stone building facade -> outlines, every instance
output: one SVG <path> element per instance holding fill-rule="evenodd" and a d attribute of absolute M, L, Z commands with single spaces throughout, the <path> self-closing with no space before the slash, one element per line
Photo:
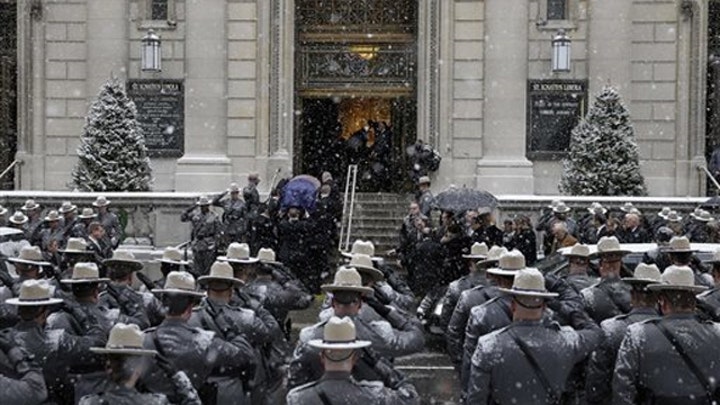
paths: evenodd
<path fill-rule="evenodd" d="M 396 175 L 403 175 L 404 148 L 421 138 L 444 156 L 433 187 L 467 184 L 502 194 L 556 194 L 561 171 L 560 154 L 535 153 L 531 146 L 529 118 L 535 105 L 529 102 L 530 81 L 581 83 L 589 102 L 605 83 L 618 87 L 631 113 L 640 150 L 641 166 L 652 196 L 705 195 L 706 176 L 697 169 L 720 140 L 714 125 L 715 96 L 708 84 L 715 81 L 714 36 L 718 2 L 709 0 L 195 0 L 0 0 L 6 19 L 15 19 L 15 43 L 5 44 L 5 55 L 15 53 L 18 75 L 1 79 L 0 106 L 5 105 L 5 126 L 20 165 L 14 169 L 14 188 L 60 190 L 67 188 L 87 110 L 101 86 L 111 75 L 126 81 L 180 79 L 184 86 L 183 156 L 159 156 L 152 158 L 156 191 L 208 191 L 224 189 L 230 181 L 243 182 L 249 172 L 259 172 L 266 183 L 275 176 L 306 171 L 305 160 L 322 158 L 332 141 L 367 117 L 389 121 L 396 132 Z M 152 28 L 162 38 L 162 73 L 146 73 L 140 69 L 141 38 Z M 570 72 L 551 72 L 551 40 L 561 28 L 572 38 Z M 326 108 L 331 121 L 346 121 L 339 133 L 318 125 Z M 345 167 L 338 162 L 335 175 L 342 175 Z"/>

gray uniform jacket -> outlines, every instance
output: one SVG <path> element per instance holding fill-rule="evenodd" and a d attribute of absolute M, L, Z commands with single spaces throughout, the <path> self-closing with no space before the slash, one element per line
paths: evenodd
<path fill-rule="evenodd" d="M 619 350 L 612 382 L 613 404 L 709 404 L 704 385 L 703 387 L 687 364 L 659 328 L 658 324 L 664 325 L 703 374 L 706 380 L 720 381 L 720 325 L 710 322 L 700 322 L 693 314 L 676 314 L 648 320 L 629 326 Z"/>
<path fill-rule="evenodd" d="M 600 328 L 588 319 L 580 323 L 581 330 L 574 330 L 568 327 L 561 327 L 556 324 L 544 325 L 537 321 L 519 321 L 480 338 L 474 354 L 473 353 L 467 404 L 551 404 L 551 395 L 541 381 L 528 359 L 513 338 L 515 337 L 525 344 L 548 382 L 553 395 L 559 398 L 564 390 L 570 374 L 575 364 L 579 363 L 597 346 L 601 338 Z"/>
<path fill-rule="evenodd" d="M 720 288 L 716 287 L 697 295 L 697 308 L 700 315 L 703 318 L 709 319 L 715 322 L 720 322 Z"/>
<path fill-rule="evenodd" d="M 422 193 L 418 199 L 418 203 L 421 213 L 427 217 L 430 218 L 430 217 L 434 202 L 434 197 L 430 190 L 427 190 Z"/>
<path fill-rule="evenodd" d="M 486 286 L 489 284 L 484 271 L 475 271 L 450 283 L 446 292 L 442 300 L 442 309 L 440 317 L 440 325 L 444 328 L 449 324 L 455 308 L 463 292 L 480 285 Z"/>
<path fill-rule="evenodd" d="M 291 283 L 283 285 L 271 279 L 257 278 L 245 286 L 244 290 L 258 299 L 264 308 L 265 308 L 274 316 L 278 323 L 282 324 L 287 317 L 289 311 L 307 309 L 313 301 L 313 296 L 307 293 Z"/>
<path fill-rule="evenodd" d="M 292 389 L 287 396 L 287 405 L 394 405 L 415 404 L 419 403 L 418 395 L 413 385 L 406 381 L 396 390 L 384 387 L 383 383 L 378 381 L 356 381 L 349 373 L 341 372 L 326 372 L 319 380 Z"/>
<path fill-rule="evenodd" d="M 565 279 L 572 287 L 579 294 L 582 290 L 592 286 L 598 282 L 599 280 L 596 278 L 586 275 L 576 274 L 571 275 L 566 275 Z"/>
<path fill-rule="evenodd" d="M 222 220 L 224 227 L 224 231 L 232 241 L 239 241 L 239 238 L 244 235 L 247 229 L 247 208 L 245 203 L 242 199 L 233 200 L 229 198 L 221 201 L 222 197 L 226 194 L 221 194 L 212 201 L 212 205 L 223 209 Z"/>
<path fill-rule="evenodd" d="M 119 220 L 116 214 L 108 211 L 104 214 L 97 213 L 96 221 L 102 224 L 105 231 L 105 239 L 114 250 L 119 245 L 121 241 L 120 239 L 122 235 L 122 228 Z"/>
<path fill-rule="evenodd" d="M 217 242 L 222 230 L 222 225 L 217 215 L 211 211 L 205 214 L 198 210 L 194 210 L 189 212 L 184 212 L 181 216 L 181 222 L 191 222 L 192 226 L 191 235 L 191 244 L 194 251 L 215 251 Z"/>
<path fill-rule="evenodd" d="M 383 303 L 383 304 L 391 306 L 397 309 L 410 312 L 414 312 L 415 308 L 415 297 L 411 291 L 403 292 L 398 290 L 386 281 L 379 281 L 374 283 L 373 288 L 375 292 L 375 297 Z"/>
<path fill-rule="evenodd" d="M 352 316 L 356 329 L 356 334 L 358 339 L 371 341 L 373 350 L 381 357 L 390 359 L 415 353 L 424 349 L 424 336 L 422 328 L 419 324 L 403 317 L 393 309 L 388 315 L 388 320 L 368 322 L 357 316 Z M 323 371 L 318 350 L 309 346 L 307 342 L 313 339 L 322 339 L 325 322 L 321 322 L 315 325 L 303 329 L 300 333 L 298 343 L 288 369 L 289 374 L 288 387 L 295 387 L 318 379 L 322 376 Z M 360 360 L 353 370 L 353 375 L 359 380 L 376 380 L 380 379 L 375 371 L 364 362 Z"/>
<path fill-rule="evenodd" d="M 102 305 L 91 303 L 82 302 L 75 304 L 91 319 L 97 322 L 106 335 L 109 334 L 110 330 L 116 323 L 121 322 L 126 324 L 131 323 L 142 327 L 146 323 L 139 314 L 126 315 L 121 313 L 119 309 L 109 309 Z M 83 331 L 77 320 L 68 312 L 64 311 L 53 312 L 48 318 L 47 323 L 47 329 L 62 329 L 71 334 L 78 335 L 83 335 Z"/>
<path fill-rule="evenodd" d="M 146 298 L 144 293 L 137 292 L 131 286 L 113 284 L 112 287 L 119 297 L 117 299 L 109 289 L 101 293 L 99 299 L 99 305 L 112 310 L 118 310 L 122 314 L 126 316 L 132 317 L 142 324 L 137 325 L 142 329 L 159 324 L 164 318 L 164 310 L 161 302 L 150 293 L 146 293 L 151 297 Z M 152 311 L 153 318 L 156 322 L 151 324 L 150 319 L 150 311 Z M 146 301 L 150 305 L 146 308 Z"/>
<path fill-rule="evenodd" d="M 586 375 L 586 399 L 588 404 L 609 405 L 611 397 L 611 384 L 613 371 L 617 357 L 617 354 L 628 326 L 658 316 L 657 310 L 651 308 L 634 308 L 628 313 L 604 320 L 601 324 L 604 336 L 602 343 L 591 355 L 588 363 Z"/>
<path fill-rule="evenodd" d="M 209 308 L 205 297 L 202 304 L 194 309 L 188 324 L 190 326 L 214 332 L 220 337 L 226 340 L 228 336 L 233 337 L 237 335 L 242 335 L 252 346 L 259 346 L 272 343 L 272 335 L 261 319 L 257 317 L 254 311 L 239 307 L 234 307 L 218 301 L 212 301 L 216 312 L 213 317 Z M 226 327 L 232 327 L 233 331 L 228 331 Z"/>
<path fill-rule="evenodd" d="M 23 405 L 30 405 L 41 404 L 47 397 L 47 393 L 45 383 L 40 369 L 32 369 L 27 372 L 19 379 L 15 379 L 0 375 L 0 403 L 4 404 Z"/>
<path fill-rule="evenodd" d="M 134 405 L 138 404 L 151 405 L 170 405 L 170 403 L 165 395 L 161 394 L 146 394 L 140 393 L 135 389 L 131 389 L 124 386 L 113 384 L 113 386 L 102 393 L 86 396 L 80 400 L 79 405 L 103 405 L 107 404 L 120 405 Z"/>
<path fill-rule="evenodd" d="M 175 319 L 167 319 L 156 328 L 149 329 L 145 334 L 144 348 L 152 350 L 156 350 L 165 357 L 180 371 L 184 371 L 195 389 L 199 391 L 214 370 L 222 370 L 225 376 L 240 379 L 243 375 L 247 375 L 248 370 L 252 370 L 256 363 L 256 357 L 253 349 L 247 341 L 241 336 L 236 337 L 232 342 L 227 342 L 219 338 L 215 333 L 192 327 L 185 322 Z M 153 364 L 144 377 L 143 383 L 150 392 L 166 394 L 172 400 L 176 398 L 175 385 L 157 366 Z"/>
<path fill-rule="evenodd" d="M 462 292 L 453 312 L 447 327 L 447 331 L 446 336 L 448 353 L 455 367 L 459 369 L 462 362 L 466 328 L 471 311 L 474 307 L 480 305 L 499 295 L 496 287 L 480 285 L 466 291 Z"/>
<path fill-rule="evenodd" d="M 630 291 L 631 287 L 619 278 L 607 278 L 594 285 L 581 291 L 586 311 L 598 324 L 604 320 L 618 315 L 627 313 L 631 310 L 630 295 Z"/>

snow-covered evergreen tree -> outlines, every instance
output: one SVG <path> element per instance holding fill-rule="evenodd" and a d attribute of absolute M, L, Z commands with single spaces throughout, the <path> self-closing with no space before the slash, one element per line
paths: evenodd
<path fill-rule="evenodd" d="M 569 155 L 563 162 L 563 172 L 560 184 L 560 191 L 569 195 L 602 195 L 615 196 L 619 195 L 638 196 L 647 194 L 644 179 L 640 172 L 638 148 L 629 114 L 618 93 L 614 88 L 606 86 L 597 96 L 587 115 L 573 130 L 571 134 Z"/>
<path fill-rule="evenodd" d="M 83 191 L 149 191 L 152 180 L 151 169 L 144 138 L 136 118 L 136 107 L 125 91 L 124 86 L 114 77 L 103 85 L 97 99 L 90 107 L 78 152 L 79 160 L 72 173 L 73 187 Z"/>

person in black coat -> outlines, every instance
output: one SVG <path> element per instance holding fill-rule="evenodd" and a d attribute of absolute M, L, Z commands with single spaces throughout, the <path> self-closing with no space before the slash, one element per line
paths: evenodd
<path fill-rule="evenodd" d="M 304 284 L 311 293 L 315 294 L 320 292 L 320 270 L 311 266 L 312 251 L 314 239 L 313 236 L 316 229 L 314 221 L 306 217 L 303 210 L 298 207 L 292 207 L 288 209 L 286 218 L 280 221 L 278 225 L 278 257 L 279 261 L 287 265 L 293 272 Z"/>
<path fill-rule="evenodd" d="M 250 221 L 248 229 L 249 229 L 248 237 L 252 255 L 256 255 L 261 248 L 277 249 L 278 240 L 275 223 L 270 214 L 270 209 L 268 205 L 264 203 L 259 205 L 259 214 Z"/>
<path fill-rule="evenodd" d="M 515 218 L 515 232 L 511 242 L 511 246 L 507 246 L 510 250 L 515 249 L 519 250 L 525 258 L 526 262 L 529 266 L 534 264 L 537 260 L 537 242 L 535 232 L 534 232 L 529 218 L 524 215 L 520 215 Z"/>

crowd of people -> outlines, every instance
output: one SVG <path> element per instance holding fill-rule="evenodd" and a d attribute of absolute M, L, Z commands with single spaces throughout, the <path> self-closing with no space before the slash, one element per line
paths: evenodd
<path fill-rule="evenodd" d="M 297 206 L 282 206 L 279 191 L 262 203 L 257 192 L 258 176 L 252 176 L 244 189 L 233 184 L 222 194 L 202 197 L 178 218 L 192 227 L 188 252 L 169 246 L 157 260 L 161 273 L 154 279 L 143 263 L 121 245 L 122 228 L 107 199 L 99 195 L 91 208 L 81 209 L 66 201 L 56 210 L 29 200 L 3 224 L 17 229 L 23 236 L 3 245 L 0 266 L 0 403 L 37 404 L 165 404 L 419 404 L 417 387 L 394 365 L 395 359 L 427 350 L 427 342 L 439 335 L 460 379 L 459 402 L 470 404 L 707 404 L 719 400 L 720 369 L 715 354 L 720 346 L 720 270 L 720 252 L 704 263 L 694 255 L 691 242 L 713 242 L 714 219 L 707 211 L 695 210 L 686 221 L 669 208 L 648 217 L 629 204 L 610 210 L 595 202 L 580 216 L 559 200 L 543 211 L 534 227 L 529 217 L 519 216 L 498 226 L 490 208 L 440 213 L 436 224 L 429 178 L 420 176 L 416 198 L 403 222 L 393 260 L 380 257 L 371 241 L 356 240 L 348 252 L 333 250 L 337 215 L 332 178 L 324 176 L 313 213 Z M 308 309 L 314 300 L 321 300 L 317 323 L 293 333 L 290 312 Z M 629 252 L 626 243 L 656 242 L 635 269 L 626 268 L 623 259 Z M 567 260 L 566 268 L 544 274 L 536 268 L 539 258 L 559 255 Z"/>

